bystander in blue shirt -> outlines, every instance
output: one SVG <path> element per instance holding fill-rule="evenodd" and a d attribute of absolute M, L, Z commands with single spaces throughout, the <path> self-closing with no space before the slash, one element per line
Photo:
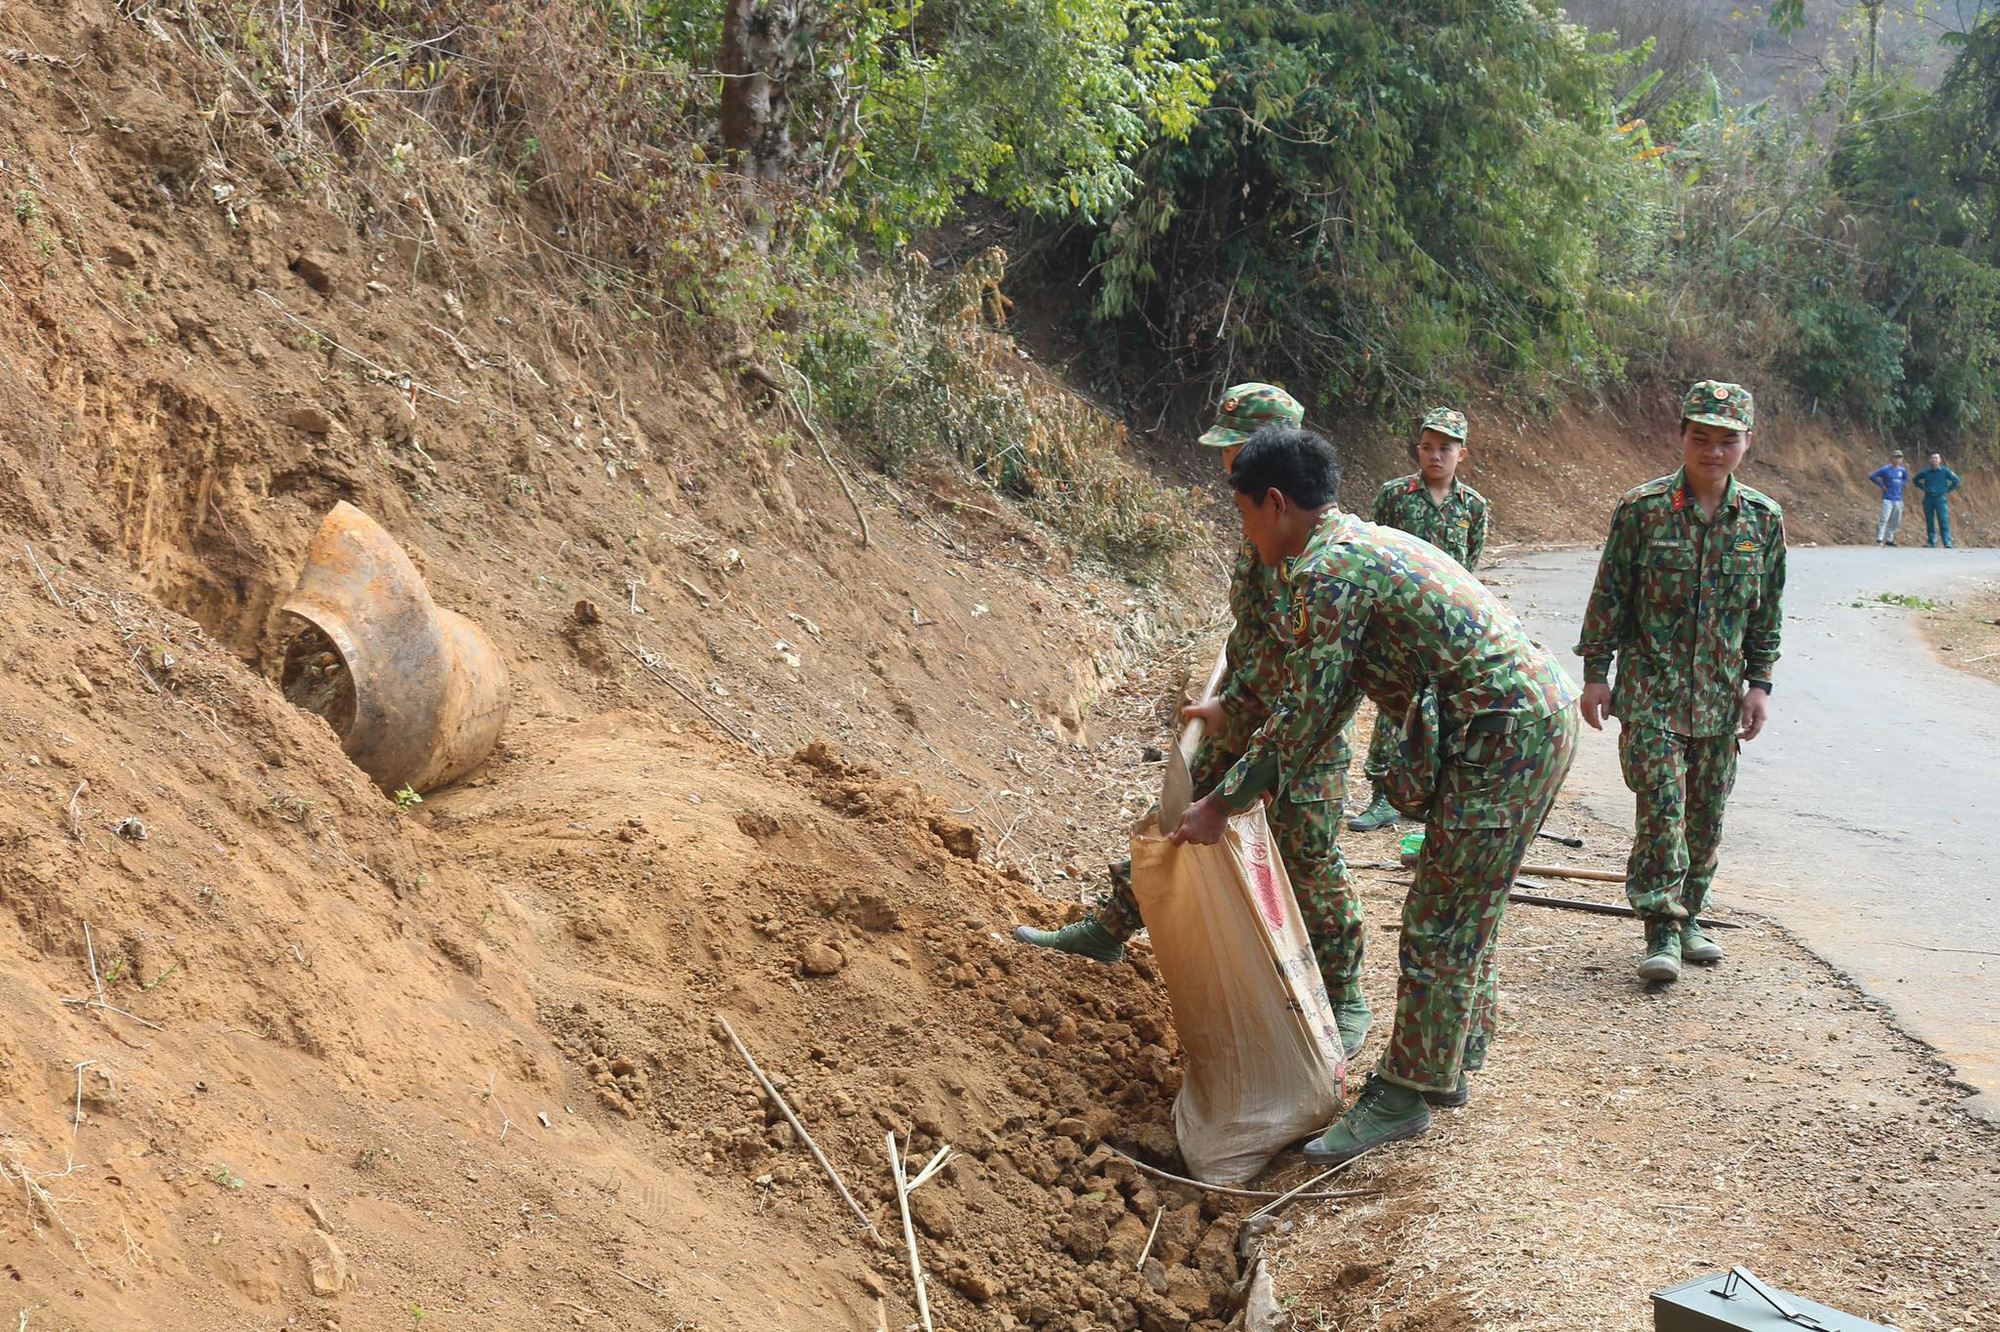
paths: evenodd
<path fill-rule="evenodd" d="M 1910 478 L 1902 452 L 1898 450 L 1892 453 L 1890 461 L 1870 474 L 1869 479 L 1878 486 L 1882 494 L 1877 540 L 1878 544 L 1893 546 L 1902 517 L 1904 489 Z"/>

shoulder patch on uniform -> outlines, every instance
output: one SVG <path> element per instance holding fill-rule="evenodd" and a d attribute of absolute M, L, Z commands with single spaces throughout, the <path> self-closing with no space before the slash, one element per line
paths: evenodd
<path fill-rule="evenodd" d="M 1675 488 L 1676 476 L 1668 475 L 1644 483 L 1631 489 L 1621 497 L 1621 502 L 1630 502 L 1648 498 L 1668 496 Z"/>
<path fill-rule="evenodd" d="M 1490 504 L 1485 496 L 1472 487 L 1461 482 L 1459 488 L 1467 498 L 1469 502 L 1477 506 L 1486 506 Z"/>
<path fill-rule="evenodd" d="M 1782 510 L 1778 502 L 1761 492 L 1738 482 L 1739 499 L 1744 503 L 1765 509 L 1774 514 L 1782 515 Z"/>

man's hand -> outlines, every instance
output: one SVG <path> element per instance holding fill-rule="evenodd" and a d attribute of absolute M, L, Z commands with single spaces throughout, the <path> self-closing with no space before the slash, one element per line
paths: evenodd
<path fill-rule="evenodd" d="M 1183 722 L 1201 720 L 1208 732 L 1219 732 L 1225 721 L 1225 709 L 1220 699 L 1212 698 L 1201 702 L 1184 706 L 1179 714 Z"/>
<path fill-rule="evenodd" d="M 1595 730 L 1603 730 L 1603 720 L 1610 715 L 1611 701 L 1611 687 L 1605 683 L 1591 683 L 1584 686 L 1581 701 L 1581 716 L 1585 723 Z"/>
<path fill-rule="evenodd" d="M 1769 708 L 1769 694 L 1761 688 L 1752 687 L 1747 690 L 1741 705 L 1741 726 L 1737 737 L 1742 741 L 1752 741 L 1761 731 L 1768 720 Z"/>
<path fill-rule="evenodd" d="M 1230 813 L 1227 807 L 1212 793 L 1196 802 L 1186 810 L 1179 825 L 1170 835 L 1170 842 L 1175 845 L 1193 844 L 1200 845 L 1212 845 L 1218 842 L 1226 829 Z"/>

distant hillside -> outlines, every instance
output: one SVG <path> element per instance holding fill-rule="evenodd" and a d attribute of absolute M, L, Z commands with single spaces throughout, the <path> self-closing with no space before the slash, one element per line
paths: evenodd
<path fill-rule="evenodd" d="M 1807 0 L 1804 26 L 1785 34 L 1768 22 L 1768 5 L 1722 0 L 1689 0 L 1664 4 L 1654 0 L 1578 0 L 1565 6 L 1570 19 L 1596 31 L 1615 34 L 1632 47 L 1651 37 L 1657 43 L 1651 67 L 1673 70 L 1709 66 L 1719 78 L 1725 98 L 1749 104 L 1773 98 L 1785 106 L 1798 107 L 1831 75 L 1866 64 L 1869 31 L 1868 6 L 1853 0 Z M 1920 87 L 1935 87 L 1951 59 L 1944 35 L 1969 29 L 1989 8 L 1978 1 L 1942 4 L 1913 0 L 1881 0 L 1877 30 L 1877 61 L 1882 75 L 1906 78 Z"/>

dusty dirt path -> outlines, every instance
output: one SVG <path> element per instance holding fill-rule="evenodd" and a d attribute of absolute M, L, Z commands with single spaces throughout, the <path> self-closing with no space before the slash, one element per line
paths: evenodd
<path fill-rule="evenodd" d="M 1962 1097 L 1929 1049 L 1900 1033 L 1885 1010 L 1773 922 L 1738 914 L 1747 927 L 1722 933 L 1729 960 L 1654 989 L 1631 974 L 1636 932 L 1626 920 L 1515 905 L 1501 934 L 1502 1034 L 1468 1109 L 1438 1113 L 1432 1133 L 1360 1163 L 1352 1178 L 1389 1190 L 1340 1214 L 1301 1214 L 1276 1252 L 1277 1279 L 1296 1328 L 1372 1327 L 1394 1332 L 1651 1327 L 1649 1291 L 1740 1263 L 1784 1288 L 1906 1331 L 2000 1327 L 2000 1133 L 1962 1110 Z M 1359 871 L 1369 928 L 1365 984 L 1380 1016 L 1393 1000 L 1395 924 L 1408 877 L 1400 871 Z M 1591 819 L 1583 802 L 1566 798 L 1549 826 L 1586 837 L 1586 849 L 1559 853 L 1574 863 L 1609 867 L 1622 859 L 1624 832 Z M 1391 856 L 1395 832 L 1347 837 L 1351 860 Z M 1570 884 L 1564 895 L 1617 901 L 1616 884 Z M 1386 1032 L 1378 1027 L 1359 1062 L 1369 1067 Z M 1273 1176 L 1306 1178 L 1295 1157 Z"/>

